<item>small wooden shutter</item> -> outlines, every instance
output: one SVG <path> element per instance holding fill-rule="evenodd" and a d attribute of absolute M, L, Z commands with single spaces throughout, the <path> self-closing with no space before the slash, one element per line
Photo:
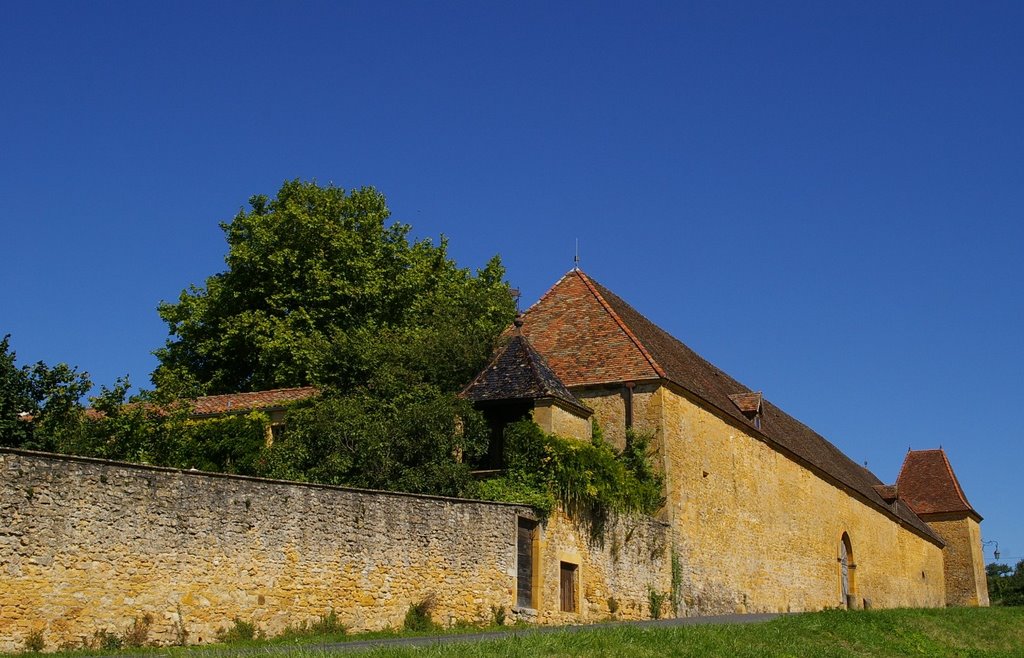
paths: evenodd
<path fill-rule="evenodd" d="M 518 522 L 517 543 L 517 606 L 527 608 L 533 608 L 533 537 L 536 523 L 527 519 L 520 518 Z"/>
<path fill-rule="evenodd" d="M 561 611 L 566 612 L 576 612 L 576 577 L 577 565 L 563 562 L 560 565 L 560 587 Z"/>

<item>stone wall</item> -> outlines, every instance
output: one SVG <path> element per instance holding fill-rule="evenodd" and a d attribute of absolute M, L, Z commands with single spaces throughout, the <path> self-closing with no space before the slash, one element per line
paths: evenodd
<path fill-rule="evenodd" d="M 898 523 L 687 397 L 685 393 L 663 386 L 637 385 L 633 397 L 633 427 L 655 433 L 656 459 L 666 477 L 667 504 L 661 516 L 673 529 L 673 541 L 682 571 L 683 614 L 702 614 L 804 611 L 840 606 L 841 600 L 839 545 L 844 532 L 850 536 L 853 552 L 851 575 L 856 605 L 866 601 L 877 607 L 942 606 L 946 602 L 943 549 Z M 621 388 L 593 388 L 573 390 L 594 411 L 606 436 L 617 442 L 624 431 L 624 406 Z"/>
<path fill-rule="evenodd" d="M 942 547 L 917 534 L 773 448 L 667 387 L 661 389 L 664 433 L 662 437 L 667 481 L 668 511 L 683 569 L 683 583 L 686 606 L 695 613 L 805 611 L 841 605 L 839 546 L 845 532 L 852 543 L 852 582 L 855 601 L 882 607 L 931 607 L 944 605 L 945 590 Z"/>
<path fill-rule="evenodd" d="M 594 411 L 606 441 L 618 450 L 625 448 L 626 420 L 626 406 L 627 388 L 619 383 L 607 386 L 598 386 L 574 388 L 573 392 L 583 403 Z M 662 415 L 659 396 L 655 394 L 661 389 L 657 383 L 641 382 L 634 385 L 631 397 L 632 419 L 634 428 L 655 431 L 660 430 Z"/>
<path fill-rule="evenodd" d="M 589 418 L 568 410 L 551 400 L 538 400 L 535 404 L 532 414 L 533 420 L 543 431 L 563 437 L 589 442 L 592 437 L 592 425 Z"/>
<path fill-rule="evenodd" d="M 989 598 L 981 539 L 980 526 L 977 520 L 964 514 L 934 514 L 923 517 L 942 539 L 946 542 L 945 553 L 946 598 L 947 605 L 970 606 L 989 606 Z"/>
<path fill-rule="evenodd" d="M 595 542 L 591 535 L 593 529 L 584 524 L 575 523 L 561 514 L 556 514 L 543 530 L 538 543 L 543 557 L 539 582 L 539 622 L 555 624 L 569 624 L 617 619 L 644 619 L 650 617 L 649 590 L 667 594 L 671 588 L 671 558 L 670 535 L 666 525 L 649 519 L 625 518 L 614 522 Z M 579 606 L 575 613 L 560 612 L 560 568 L 562 563 L 578 566 L 576 587 Z"/>
<path fill-rule="evenodd" d="M 517 518 L 534 516 L 522 506 L 375 492 L 174 470 L 0 449 L 0 651 L 19 651 L 30 633 L 43 631 L 48 649 L 88 643 L 98 630 L 120 633 L 145 614 L 153 617 L 150 640 L 172 642 L 180 623 L 193 643 L 210 641 L 236 618 L 252 622 L 269 636 L 334 610 L 342 623 L 354 631 L 399 627 L 410 604 L 435 597 L 434 620 L 443 624 L 490 621 L 493 607 L 513 608 L 515 598 Z M 620 602 L 619 618 L 646 617 L 647 586 L 663 587 L 668 576 L 667 529 L 653 519 L 619 523 L 597 542 L 569 519 L 557 514 L 539 528 L 541 589 L 536 610 L 527 615 L 542 623 L 603 619 L 610 596 Z M 581 608 L 576 614 L 558 612 L 558 559 L 574 555 L 580 564 Z"/>

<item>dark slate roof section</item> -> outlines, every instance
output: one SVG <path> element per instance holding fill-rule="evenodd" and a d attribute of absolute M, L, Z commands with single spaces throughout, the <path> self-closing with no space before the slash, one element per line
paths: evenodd
<path fill-rule="evenodd" d="M 536 311 L 542 314 L 544 306 L 556 306 L 560 286 L 573 291 L 576 284 L 571 279 L 579 278 L 589 288 L 649 360 L 652 368 L 662 374 L 665 379 L 688 391 L 725 415 L 748 427 L 750 431 L 857 493 L 875 507 L 897 516 L 900 520 L 941 545 L 942 541 L 931 528 L 906 506 L 897 505 L 895 511 L 873 487 L 883 483 L 867 469 L 855 463 L 826 439 L 766 400 L 762 400 L 761 428 L 757 428 L 753 421 L 742 412 L 729 396 L 737 394 L 754 392 L 709 362 L 649 320 L 609 290 L 578 270 L 573 270 L 544 296 L 552 299 L 538 303 Z M 526 312 L 525 331 L 530 331 L 531 309 Z M 589 339 L 585 334 L 570 338 L 582 343 Z M 574 345 L 560 345 L 561 351 L 572 352 Z M 587 381 L 573 381 L 574 385 L 584 385 Z M 580 345 L 578 349 L 594 349 Z"/>
<path fill-rule="evenodd" d="M 898 497 L 898 487 L 895 485 L 876 485 L 873 487 L 886 502 L 891 503 L 895 501 Z"/>
<path fill-rule="evenodd" d="M 485 370 L 481 372 L 473 382 L 462 391 L 461 396 L 476 402 L 520 399 L 554 399 L 570 406 L 586 417 L 593 413 L 572 394 L 523 335 L 516 333 L 498 353 Z"/>
<path fill-rule="evenodd" d="M 981 517 L 969 503 L 957 479 L 945 452 L 941 449 L 908 451 L 897 480 L 900 496 L 919 514 L 965 513 L 974 516 L 980 521 Z"/>

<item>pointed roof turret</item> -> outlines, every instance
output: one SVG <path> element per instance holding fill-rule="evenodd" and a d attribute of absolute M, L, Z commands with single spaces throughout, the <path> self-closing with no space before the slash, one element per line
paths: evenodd
<path fill-rule="evenodd" d="M 521 332 L 522 320 L 517 317 L 515 330 L 508 342 L 495 356 L 487 367 L 461 393 L 462 397 L 477 402 L 528 399 L 532 400 L 551 399 L 568 406 L 585 417 L 591 415 L 591 411 L 573 395 Z"/>
<path fill-rule="evenodd" d="M 928 514 L 963 513 L 973 516 L 980 522 L 982 517 L 976 512 L 968 501 L 943 449 L 908 451 L 897 480 L 900 497 L 919 515 Z"/>

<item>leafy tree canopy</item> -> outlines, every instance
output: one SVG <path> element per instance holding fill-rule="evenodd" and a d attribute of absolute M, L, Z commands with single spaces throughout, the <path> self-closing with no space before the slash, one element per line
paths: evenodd
<path fill-rule="evenodd" d="M 16 366 L 16 353 L 10 350 L 10 335 L 6 335 L 0 342 L 0 446 L 57 451 L 65 427 L 81 414 L 82 410 L 79 399 L 89 391 L 92 385 L 87 373 L 80 373 L 74 368 L 62 363 L 51 367 L 41 361 L 31 365 Z"/>
<path fill-rule="evenodd" d="M 360 386 L 384 398 L 421 383 L 443 391 L 456 391 L 484 365 L 497 335 L 514 317 L 514 304 L 497 256 L 474 275 L 458 266 L 447 256 L 447 241 L 409 240 L 409 225 L 387 222 L 390 214 L 383 195 L 371 187 L 347 191 L 297 180 L 284 183 L 274 199 L 258 195 L 232 221 L 220 224 L 228 241 L 227 270 L 208 278 L 205 286 L 184 289 L 177 303 L 161 303 L 158 313 L 168 325 L 171 338 L 156 353 L 160 363 L 152 378 L 157 388 L 175 395 L 223 393 L 315 384 L 346 391 Z"/>

